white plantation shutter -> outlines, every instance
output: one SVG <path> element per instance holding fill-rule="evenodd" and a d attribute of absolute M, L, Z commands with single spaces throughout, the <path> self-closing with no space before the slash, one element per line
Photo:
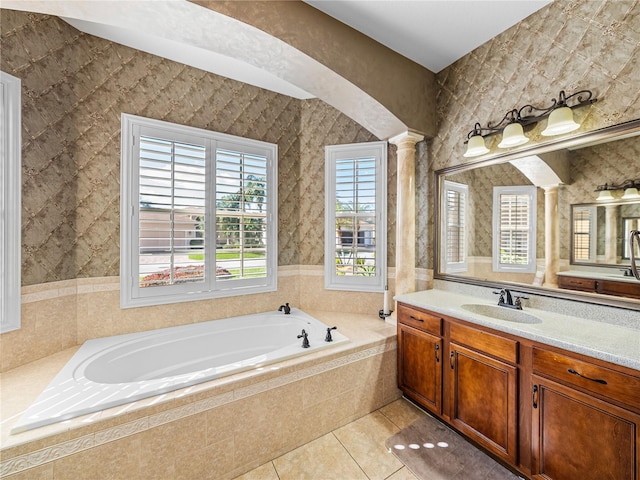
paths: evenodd
<path fill-rule="evenodd" d="M 221 269 L 219 280 L 247 279 L 267 276 L 267 265 L 271 252 L 268 248 L 267 226 L 268 202 L 270 193 L 267 185 L 268 169 L 268 158 L 264 155 L 245 153 L 232 148 L 227 149 L 217 148 L 216 153 L 216 222 L 217 246 L 220 257 L 217 264 Z M 232 269 L 232 265 L 238 265 L 239 270 L 235 277 L 226 273 Z"/>
<path fill-rule="evenodd" d="M 572 211 L 572 231 L 573 253 L 573 261 L 578 262 L 595 262 L 596 258 L 596 207 L 583 206 L 585 207 L 574 207 Z"/>
<path fill-rule="evenodd" d="M 121 307 L 142 306 L 271 291 L 277 288 L 277 191 L 269 186 L 277 177 L 277 149 L 276 145 L 124 114 L 122 118 L 121 245 Z"/>
<path fill-rule="evenodd" d="M 167 140 L 141 135 L 139 153 L 139 196 L 140 208 L 139 221 L 140 283 L 142 288 L 160 285 L 171 285 L 187 282 L 202 282 L 205 278 L 204 264 L 206 260 L 203 245 L 198 239 L 204 240 L 204 235 L 197 233 L 204 232 L 205 220 L 206 179 L 205 162 L 205 146 Z M 190 260 L 190 254 L 200 255 L 202 259 L 196 263 Z M 154 279 L 152 273 L 160 271 L 167 274 Z M 153 255 L 157 252 L 163 252 L 167 255 Z"/>
<path fill-rule="evenodd" d="M 364 291 L 382 291 L 385 285 L 386 275 L 386 141 L 358 144 L 331 146 L 325 147 L 326 171 L 325 191 L 326 195 L 325 230 L 325 287 L 329 289 L 338 289 Z"/>
<path fill-rule="evenodd" d="M 493 232 L 494 241 L 493 262 L 493 271 L 504 271 L 533 273 L 536 269 L 536 240 L 535 236 L 536 212 L 536 186 L 521 186 L 519 187 L 494 187 L 494 196 L 493 207 L 494 211 Z"/>
<path fill-rule="evenodd" d="M 21 179 L 21 80 L 4 72 L 0 72 L 0 334 L 19 329 L 21 324 Z"/>
<path fill-rule="evenodd" d="M 463 184 L 444 180 L 444 186 L 445 225 L 444 234 L 444 260 L 445 272 L 450 273 L 458 273 L 467 271 L 467 223 L 468 201 L 468 186 Z"/>

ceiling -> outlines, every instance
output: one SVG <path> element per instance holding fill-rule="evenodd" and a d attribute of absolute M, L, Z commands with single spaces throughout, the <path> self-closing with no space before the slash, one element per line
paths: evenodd
<path fill-rule="evenodd" d="M 352 0 L 305 0 L 305 2 L 370 37 L 382 44 L 436 73 L 551 2 L 551 0 L 378 0 L 374 1 Z"/>

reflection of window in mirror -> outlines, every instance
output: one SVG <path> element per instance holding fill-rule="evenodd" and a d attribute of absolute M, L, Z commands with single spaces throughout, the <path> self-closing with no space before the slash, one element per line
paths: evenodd
<path fill-rule="evenodd" d="M 446 273 L 459 273 L 467 271 L 467 223 L 468 201 L 468 185 L 444 180 L 444 188 L 445 222 L 446 226 L 443 240 L 445 257 L 443 263 Z"/>
<path fill-rule="evenodd" d="M 497 272 L 535 273 L 536 268 L 536 186 L 509 186 L 507 187 L 494 187 L 493 194 L 493 270 Z"/>
<path fill-rule="evenodd" d="M 596 231 L 596 206 L 575 206 L 573 209 L 573 260 L 576 262 L 587 262 L 592 263 L 596 261 L 596 242 L 597 238 Z"/>

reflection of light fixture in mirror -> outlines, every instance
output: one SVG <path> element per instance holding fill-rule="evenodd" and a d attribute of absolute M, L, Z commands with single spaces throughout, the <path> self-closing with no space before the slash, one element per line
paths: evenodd
<path fill-rule="evenodd" d="M 495 134 L 502 133 L 503 137 L 498 147 L 503 148 L 509 148 L 525 144 L 530 140 L 524 135 L 524 128 L 532 126 L 544 119 L 549 118 L 547 126 L 541 134 L 547 136 L 564 134 L 575 130 L 581 126 L 574 121 L 572 109 L 592 104 L 597 100 L 589 90 L 583 90 L 566 96 L 564 91 L 560 91 L 558 98 L 552 99 L 552 105 L 547 108 L 539 108 L 532 105 L 526 105 L 518 109 L 513 109 L 507 112 L 497 124 L 488 123 L 486 127 L 482 127 L 479 123 L 476 123 L 473 130 L 467 134 L 468 147 L 464 157 L 478 156 L 487 153 L 484 143 L 484 138 Z M 479 144 L 482 137 L 482 145 Z"/>
<path fill-rule="evenodd" d="M 624 190 L 624 193 L 622 197 L 622 200 L 639 200 L 640 198 L 640 194 L 637 187 L 629 187 Z"/>
<path fill-rule="evenodd" d="M 601 202 L 615 200 L 621 200 L 625 201 L 630 200 L 640 200 L 640 193 L 637 188 L 640 188 L 640 179 L 636 180 L 627 179 L 620 184 L 610 184 L 598 185 L 595 192 L 599 192 L 596 201 Z M 624 195 L 614 197 L 613 192 L 616 191 L 620 192 L 624 190 Z"/>
<path fill-rule="evenodd" d="M 602 202 L 611 201 L 615 200 L 610 190 L 601 190 L 598 195 L 596 199 L 597 202 Z"/>
<path fill-rule="evenodd" d="M 500 148 L 508 148 L 517 146 L 522 145 L 528 142 L 529 138 L 524 135 L 523 126 L 519 123 L 515 122 L 506 126 L 503 132 L 503 137 L 501 141 L 498 146 Z"/>
<path fill-rule="evenodd" d="M 480 124 L 477 122 L 476 126 L 478 130 L 475 130 L 469 133 L 468 140 L 467 149 L 463 156 L 467 158 L 479 156 L 489 152 L 490 151 L 486 146 L 483 138 L 480 131 Z"/>

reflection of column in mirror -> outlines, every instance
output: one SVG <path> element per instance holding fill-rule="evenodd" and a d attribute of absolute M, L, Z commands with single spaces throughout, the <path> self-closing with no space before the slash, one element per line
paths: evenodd
<path fill-rule="evenodd" d="M 545 275 L 544 286 L 553 287 L 557 287 L 557 274 L 560 262 L 559 255 L 560 246 L 558 208 L 558 185 L 543 186 L 545 198 Z"/>
<path fill-rule="evenodd" d="M 605 205 L 605 263 L 610 264 L 617 264 L 617 253 L 616 249 L 617 241 L 617 211 L 618 207 L 615 205 Z"/>

